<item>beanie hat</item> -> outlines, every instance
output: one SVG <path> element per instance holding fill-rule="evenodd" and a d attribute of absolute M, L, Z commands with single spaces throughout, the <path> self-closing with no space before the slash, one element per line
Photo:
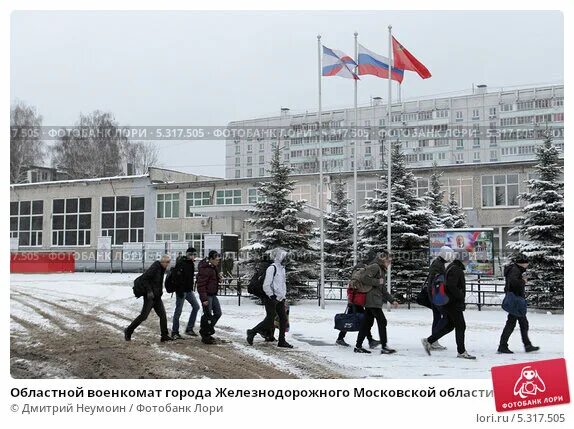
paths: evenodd
<path fill-rule="evenodd" d="M 447 246 L 442 246 L 440 249 L 438 256 L 445 260 L 446 261 L 450 261 L 455 259 L 454 251 L 449 247 Z"/>

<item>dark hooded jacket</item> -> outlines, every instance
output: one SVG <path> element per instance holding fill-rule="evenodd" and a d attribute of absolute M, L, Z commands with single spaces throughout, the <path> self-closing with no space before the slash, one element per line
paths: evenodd
<path fill-rule="evenodd" d="M 204 302 L 208 300 L 208 296 L 213 296 L 217 295 L 219 286 L 219 272 L 218 268 L 210 263 L 206 260 L 202 260 L 198 266 L 198 273 L 196 285 L 200 297 L 200 301 Z"/>
<path fill-rule="evenodd" d="M 522 267 L 515 263 L 507 265 L 504 269 L 505 283 L 505 292 L 511 292 L 518 296 L 525 298 L 525 281 L 522 276 L 526 269 Z"/>
<path fill-rule="evenodd" d="M 147 292 L 152 292 L 156 298 L 162 296 L 163 290 L 163 278 L 166 270 L 162 266 L 159 261 L 155 261 L 142 275 L 141 279 L 142 283 L 145 287 Z"/>
<path fill-rule="evenodd" d="M 466 285 L 465 280 L 465 266 L 460 260 L 456 259 L 448 266 L 446 273 L 446 292 L 449 298 L 449 302 L 445 306 L 461 311 L 465 310 Z"/>
<path fill-rule="evenodd" d="M 176 293 L 182 293 L 191 292 L 194 286 L 195 272 L 195 263 L 186 256 L 182 256 L 178 258 L 174 270 L 182 269 L 182 278 L 180 282 L 176 285 Z"/>

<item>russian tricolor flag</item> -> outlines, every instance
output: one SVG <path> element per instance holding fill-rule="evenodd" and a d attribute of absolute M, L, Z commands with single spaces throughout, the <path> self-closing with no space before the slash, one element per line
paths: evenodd
<path fill-rule="evenodd" d="M 328 48 L 323 46 L 322 72 L 322 76 L 338 76 L 358 80 L 358 76 L 351 70 L 358 65 L 352 58 L 341 51 Z"/>
<path fill-rule="evenodd" d="M 358 67 L 358 74 L 363 75 L 367 74 L 374 75 L 378 77 L 388 79 L 389 69 L 389 58 L 377 54 L 369 50 L 363 46 L 359 44 Z M 392 66 L 391 71 L 391 79 L 399 82 L 400 84 L 403 80 L 404 74 L 404 70 Z"/>

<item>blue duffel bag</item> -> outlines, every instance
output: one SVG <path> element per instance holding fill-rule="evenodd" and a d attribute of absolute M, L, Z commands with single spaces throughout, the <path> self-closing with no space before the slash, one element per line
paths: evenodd
<path fill-rule="evenodd" d="M 503 310 L 514 316 L 518 317 L 522 317 L 526 316 L 527 310 L 527 304 L 526 300 L 522 297 L 516 295 L 512 292 L 507 292 L 503 300 L 502 305 Z"/>
<path fill-rule="evenodd" d="M 349 313 L 349 306 L 344 313 L 335 315 L 334 320 L 335 325 L 334 328 L 341 331 L 345 331 L 352 332 L 359 331 L 363 322 L 365 315 L 364 313 L 359 313 L 354 310 L 354 306 L 353 306 L 353 311 Z"/>

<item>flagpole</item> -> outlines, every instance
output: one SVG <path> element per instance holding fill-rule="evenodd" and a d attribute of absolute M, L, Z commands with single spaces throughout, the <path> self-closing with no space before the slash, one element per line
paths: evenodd
<path fill-rule="evenodd" d="M 322 145 L 322 81 L 321 52 L 321 35 L 317 35 L 318 63 L 318 139 L 319 161 L 319 198 L 320 232 L 320 305 L 323 310 L 325 307 L 324 269 L 324 221 L 323 198 L 323 178 Z"/>
<path fill-rule="evenodd" d="M 353 182 L 354 192 L 353 229 L 353 266 L 356 266 L 358 262 L 358 234 L 357 215 L 358 211 L 357 184 L 357 169 L 358 149 L 357 141 L 358 119 L 358 80 L 354 78 L 354 105 L 355 127 L 355 139 L 353 163 Z M 355 56 L 355 61 L 358 65 L 358 32 L 354 32 Z M 358 66 L 355 66 L 354 72 L 357 73 Z"/>
<path fill-rule="evenodd" d="M 388 149 L 387 174 L 387 250 L 391 255 L 391 183 L 392 161 L 391 125 L 391 108 L 392 104 L 391 100 L 392 96 L 392 78 L 391 80 L 392 72 L 392 66 L 393 62 L 391 45 L 392 33 L 392 26 L 388 25 L 388 56 L 389 60 L 388 83 L 388 123 L 387 127 Z M 391 267 L 389 266 L 387 270 L 387 291 L 391 293 Z M 390 308 L 390 303 L 386 303 L 389 310 Z"/>

